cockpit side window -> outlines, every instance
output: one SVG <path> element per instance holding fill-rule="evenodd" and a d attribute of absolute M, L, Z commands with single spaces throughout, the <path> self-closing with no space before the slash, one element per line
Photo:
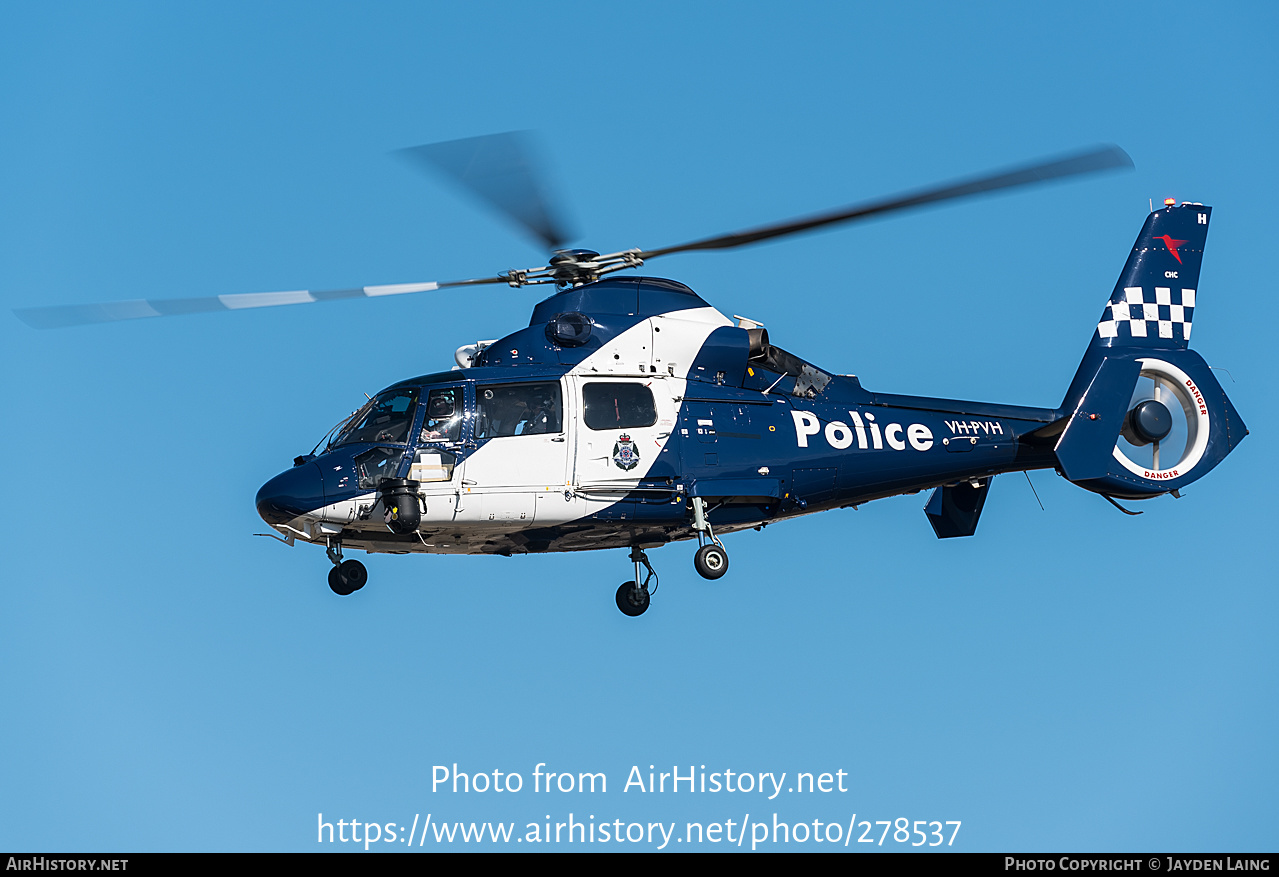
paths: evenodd
<path fill-rule="evenodd" d="M 410 468 L 409 478 L 420 483 L 424 483 L 448 481 L 452 479 L 457 459 L 455 455 L 446 451 L 436 448 L 427 448 L 419 450 Z"/>
<path fill-rule="evenodd" d="M 462 387 L 450 387 L 439 389 L 434 389 L 429 393 L 420 438 L 422 442 L 433 442 L 455 443 L 460 440 L 464 413 L 464 403 Z"/>
<path fill-rule="evenodd" d="M 354 457 L 353 462 L 358 478 L 359 487 L 363 489 L 376 488 L 383 480 L 395 477 L 404 452 L 402 449 L 385 447 L 374 447 Z"/>

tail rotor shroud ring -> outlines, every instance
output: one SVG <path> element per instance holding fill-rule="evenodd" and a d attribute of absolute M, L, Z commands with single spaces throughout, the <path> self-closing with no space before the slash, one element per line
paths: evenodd
<path fill-rule="evenodd" d="M 1143 461 L 1135 461 L 1128 454 L 1133 445 L 1121 437 L 1113 449 L 1113 457 L 1129 472 L 1151 482 L 1161 482 L 1179 479 L 1193 471 L 1205 454 L 1210 434 L 1210 416 L 1201 391 L 1195 383 L 1185 372 L 1168 362 L 1154 358 L 1143 358 L 1139 380 L 1152 380 L 1158 393 L 1162 390 L 1170 393 L 1173 399 L 1160 399 L 1173 410 L 1174 419 L 1184 423 L 1185 444 L 1176 460 L 1160 459 L 1158 455 L 1159 442 L 1155 442 L 1150 466 L 1143 465 Z"/>

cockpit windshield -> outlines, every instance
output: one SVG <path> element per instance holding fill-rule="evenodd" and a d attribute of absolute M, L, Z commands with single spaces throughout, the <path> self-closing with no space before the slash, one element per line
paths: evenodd
<path fill-rule="evenodd" d="M 419 391 L 415 386 L 390 390 L 381 393 L 353 415 L 339 432 L 332 446 L 364 442 L 383 442 L 401 444 L 406 444 L 416 409 Z"/>

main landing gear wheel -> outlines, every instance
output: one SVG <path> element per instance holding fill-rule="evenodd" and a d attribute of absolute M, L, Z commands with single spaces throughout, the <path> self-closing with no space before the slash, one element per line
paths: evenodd
<path fill-rule="evenodd" d="M 619 609 L 627 616 L 634 617 L 641 615 L 650 607 L 650 593 L 647 587 L 637 586 L 634 581 L 623 583 L 616 592 L 616 602 Z"/>
<path fill-rule="evenodd" d="M 728 566 L 728 557 L 726 552 L 720 545 L 713 543 L 708 543 L 699 548 L 694 557 L 694 564 L 697 572 L 704 578 L 710 580 L 717 580 L 726 573 Z"/>
<path fill-rule="evenodd" d="M 368 574 L 364 565 L 356 560 L 346 560 L 339 565 L 332 567 L 328 575 L 328 583 L 333 592 L 341 596 L 347 596 L 361 589 L 367 582 Z"/>

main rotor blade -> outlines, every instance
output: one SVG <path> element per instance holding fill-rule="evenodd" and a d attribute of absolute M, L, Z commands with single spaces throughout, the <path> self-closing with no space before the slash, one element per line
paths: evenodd
<path fill-rule="evenodd" d="M 400 154 L 417 164 L 442 172 L 464 188 L 521 225 L 535 236 L 550 250 L 558 249 L 574 237 L 559 217 L 564 213 L 555 208 L 545 174 L 535 157 L 535 152 L 527 135 L 521 132 L 508 132 L 426 145 L 400 150 Z"/>
<path fill-rule="evenodd" d="M 638 253 L 644 261 L 658 256 L 687 251 L 731 248 L 840 223 L 937 202 L 971 196 L 996 190 L 1044 182 L 1065 177 L 1116 168 L 1133 167 L 1132 159 L 1119 147 L 1111 145 L 1055 160 L 955 182 L 844 208 L 831 212 L 673 246 Z"/>
<path fill-rule="evenodd" d="M 235 294 L 206 297 L 170 299 L 141 299 L 89 304 L 14 309 L 15 316 L 35 329 L 47 329 L 155 317 L 312 303 L 344 299 L 409 294 L 456 286 L 501 283 L 508 282 L 504 276 L 456 281 L 396 284 L 332 290 L 304 290 Z"/>

